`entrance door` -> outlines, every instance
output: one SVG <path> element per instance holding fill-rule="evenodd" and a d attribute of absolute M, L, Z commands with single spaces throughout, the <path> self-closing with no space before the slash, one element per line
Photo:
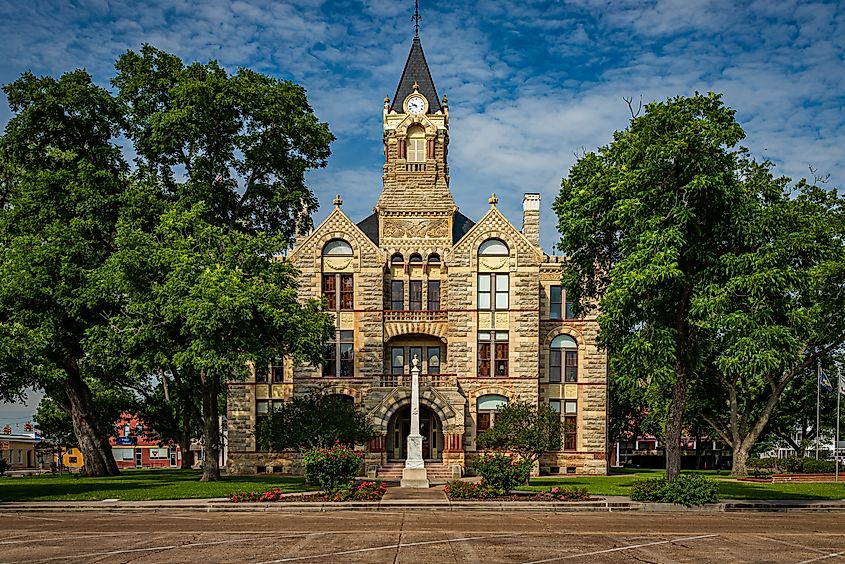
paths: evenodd
<path fill-rule="evenodd" d="M 423 437 L 422 446 L 422 456 L 427 461 L 439 461 L 442 456 L 442 449 L 443 441 L 439 418 L 431 409 L 421 405 L 420 416 L 420 433 Z M 407 457 L 407 437 L 410 431 L 410 406 L 405 406 L 396 412 L 388 425 L 388 443 L 387 447 L 389 459 L 393 461 L 404 461 Z"/>
<path fill-rule="evenodd" d="M 394 460 L 405 460 L 407 457 L 407 437 L 410 427 L 410 419 L 404 420 L 406 419 L 400 417 L 395 419 L 392 431 L 392 441 L 391 458 Z"/>
<path fill-rule="evenodd" d="M 176 448 L 171 448 L 170 451 L 170 463 L 171 467 L 176 467 L 177 465 L 177 453 Z"/>
<path fill-rule="evenodd" d="M 135 466 L 137 467 L 141 467 L 142 465 L 142 450 L 140 449 L 135 449 Z"/>

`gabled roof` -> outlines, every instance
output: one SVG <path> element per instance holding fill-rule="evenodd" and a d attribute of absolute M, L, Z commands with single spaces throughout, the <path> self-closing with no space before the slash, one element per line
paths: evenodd
<path fill-rule="evenodd" d="M 352 238 L 356 244 L 369 246 L 372 252 L 379 253 L 379 247 L 372 240 L 369 235 L 364 233 L 359 226 L 352 222 L 346 214 L 337 205 L 334 210 L 327 216 L 325 220 L 300 242 L 298 242 L 287 256 L 287 261 L 294 261 L 303 250 L 311 245 L 323 235 L 327 232 L 335 232 L 344 234 L 344 239 Z"/>
<path fill-rule="evenodd" d="M 518 251 L 521 256 L 531 256 L 537 264 L 543 262 L 545 256 L 542 250 L 531 243 L 501 212 L 496 206 L 492 205 L 490 209 L 473 225 L 469 228 L 463 237 L 453 247 L 452 252 L 460 252 L 461 248 L 469 246 L 478 234 L 493 230 L 504 235 L 509 232 L 511 237 L 505 237 L 506 241 L 510 240 L 516 243 Z"/>
<path fill-rule="evenodd" d="M 418 83 L 418 92 L 428 100 L 429 106 L 429 113 L 434 114 L 442 109 L 423 51 L 419 37 L 415 36 L 413 40 L 411 49 L 398 86 L 390 108 L 390 111 L 403 112 L 402 105 L 406 97 L 414 92 L 413 85 Z"/>
<path fill-rule="evenodd" d="M 379 245 L 379 220 L 378 213 L 374 212 L 363 220 L 357 223 L 358 228 L 376 245 Z"/>
<path fill-rule="evenodd" d="M 476 223 L 458 211 L 456 211 L 453 218 L 452 235 L 452 244 L 455 245 Z"/>

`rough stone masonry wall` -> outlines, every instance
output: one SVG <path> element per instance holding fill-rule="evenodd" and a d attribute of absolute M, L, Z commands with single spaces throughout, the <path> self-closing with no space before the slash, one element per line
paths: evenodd
<path fill-rule="evenodd" d="M 255 424 L 254 401 L 254 387 L 243 381 L 229 385 L 227 401 L 228 449 L 227 471 L 231 474 L 244 473 L 243 469 L 234 462 L 246 453 L 255 450 L 254 428 Z M 256 470 L 252 468 L 245 473 L 252 473 Z"/>

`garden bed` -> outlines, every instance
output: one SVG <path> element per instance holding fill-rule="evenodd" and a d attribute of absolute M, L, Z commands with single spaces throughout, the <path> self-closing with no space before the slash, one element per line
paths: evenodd
<path fill-rule="evenodd" d="M 233 492 L 227 497 L 230 503 L 241 503 L 310 502 L 314 503 L 341 502 L 380 501 L 387 489 L 384 482 L 377 482 L 365 481 L 360 483 L 345 486 L 332 493 L 322 492 L 308 492 L 288 494 L 277 488 L 262 491 L 240 492 Z"/>
<path fill-rule="evenodd" d="M 570 502 L 574 503 L 581 502 L 591 502 L 604 501 L 605 498 L 588 496 L 577 499 L 564 499 L 545 492 L 514 491 L 504 495 L 497 495 L 492 497 L 472 498 L 448 498 L 452 501 L 469 501 L 514 502 Z"/>
<path fill-rule="evenodd" d="M 837 482 L 835 474 L 822 473 L 824 474 L 774 474 L 766 476 L 744 477 L 737 478 L 738 481 L 745 482 L 765 483 L 774 484 L 805 483 L 822 482 Z M 845 483 L 845 470 L 840 477 L 839 481 Z"/>
<path fill-rule="evenodd" d="M 473 483 L 459 480 L 453 480 L 444 487 L 444 491 L 450 501 L 470 500 L 475 501 L 529 501 L 546 502 L 553 501 L 557 502 L 566 501 L 598 501 L 598 498 L 591 497 L 587 488 L 562 486 L 555 486 L 546 491 L 528 491 L 512 490 L 502 493 L 505 490 L 496 490 L 482 481 Z"/>

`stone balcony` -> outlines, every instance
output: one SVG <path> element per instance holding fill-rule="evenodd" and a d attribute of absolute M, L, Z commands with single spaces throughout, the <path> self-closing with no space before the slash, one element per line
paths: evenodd
<path fill-rule="evenodd" d="M 447 332 L 448 311 L 443 310 L 384 310 L 384 341 L 397 336 L 411 334 L 423 334 L 435 336 L 445 340 Z"/>
<path fill-rule="evenodd" d="M 457 387 L 457 374 L 451 373 L 440 373 L 436 374 L 420 374 L 419 379 L 421 388 L 427 387 L 442 388 L 453 388 Z M 379 374 L 374 377 L 373 386 L 377 388 L 410 388 L 412 377 L 410 374 Z"/>

